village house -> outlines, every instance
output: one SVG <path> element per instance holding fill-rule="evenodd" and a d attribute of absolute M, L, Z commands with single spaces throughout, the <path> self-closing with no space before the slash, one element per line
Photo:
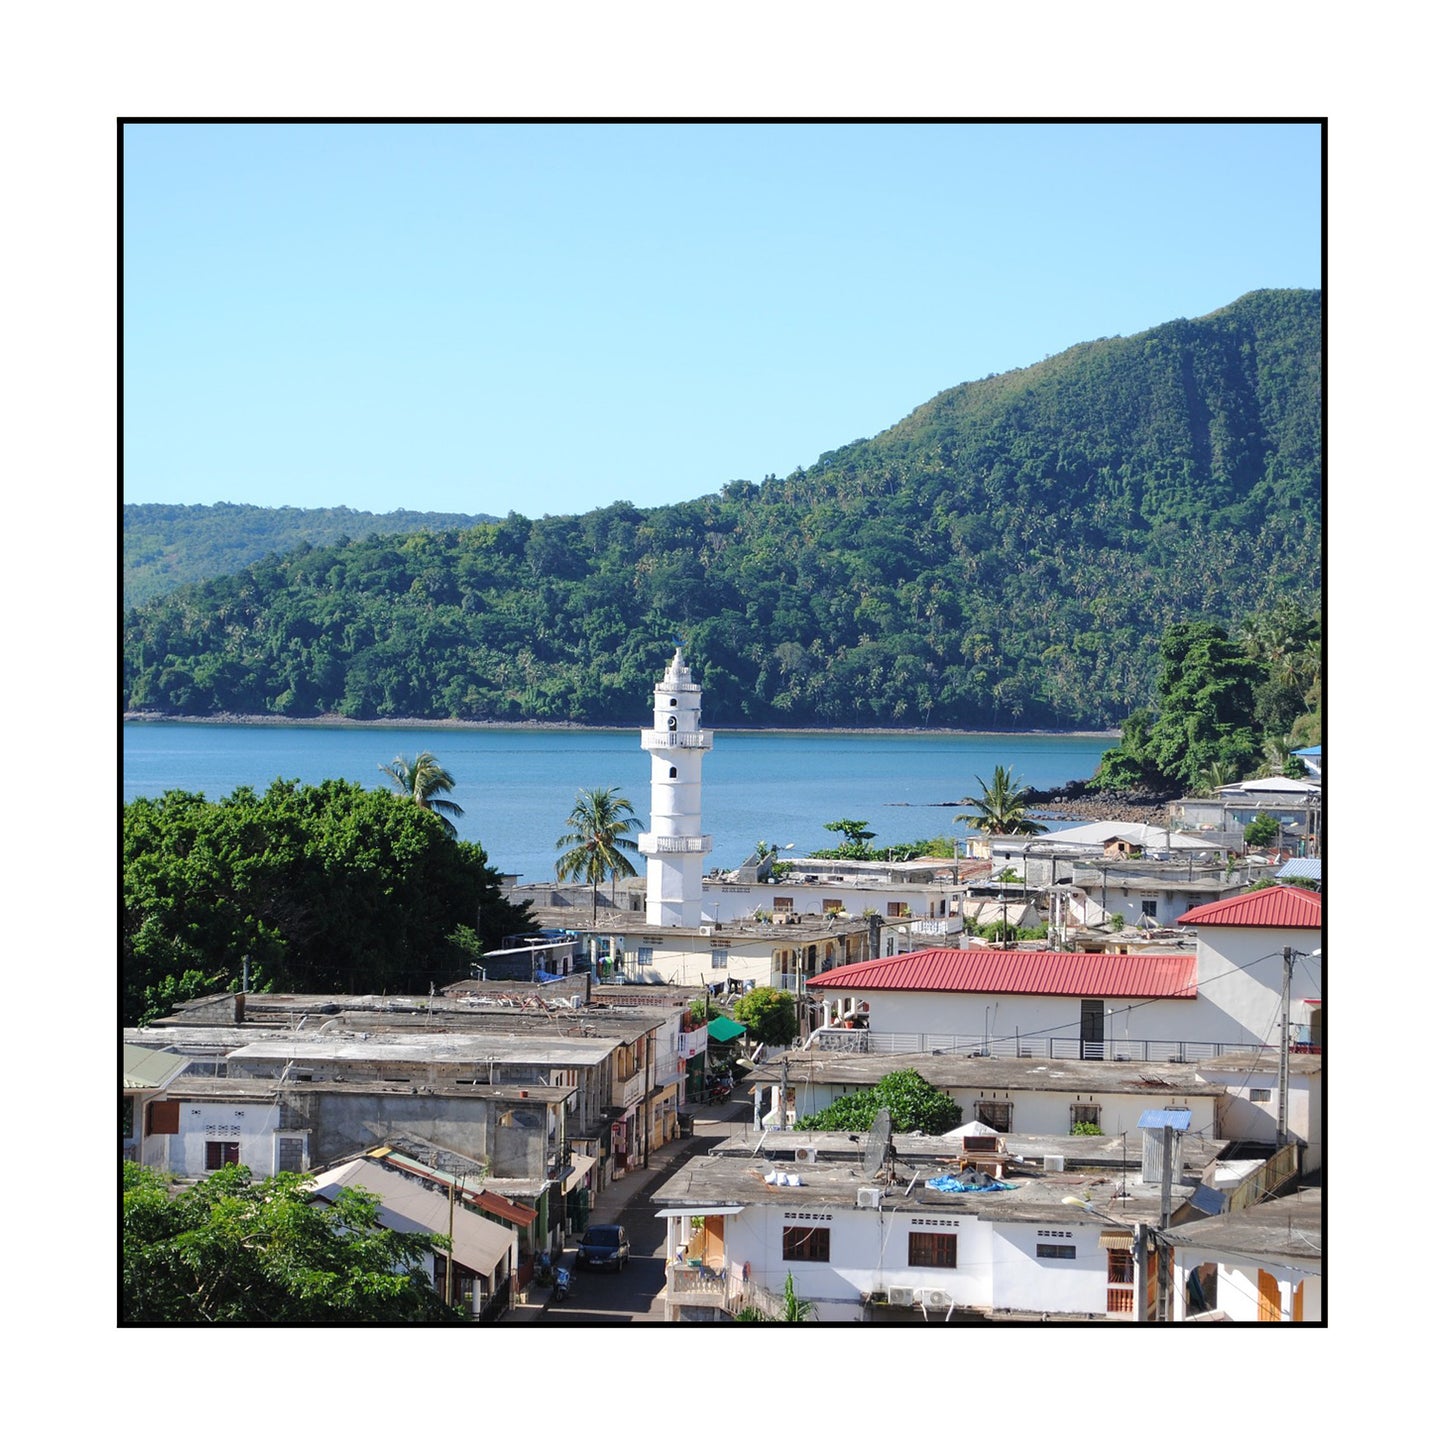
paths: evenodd
<path fill-rule="evenodd" d="M 474 1206 L 474 1195 L 456 1185 L 410 1168 L 381 1150 L 338 1163 L 318 1174 L 310 1184 L 317 1199 L 330 1202 L 345 1188 L 362 1190 L 378 1198 L 378 1223 L 392 1232 L 446 1236 L 451 1242 L 449 1253 L 426 1253 L 422 1267 L 429 1273 L 439 1294 L 450 1304 L 462 1306 L 474 1321 L 497 1317 L 509 1304 L 520 1261 L 514 1231 L 480 1213 Z"/>
<path fill-rule="evenodd" d="M 939 1323 L 977 1318 L 1148 1319 L 1162 1308 L 1158 1281 L 1172 1277 L 1155 1230 L 1181 1212 L 1219 1148 L 1190 1129 L 1188 1109 L 1142 1115 L 1127 1153 L 1120 1137 L 1002 1135 L 976 1128 L 947 1137 L 887 1134 L 746 1133 L 690 1163 L 653 1196 L 658 1216 L 668 1222 L 667 1316 L 676 1321 L 720 1318 L 751 1306 L 776 1316 L 790 1276 L 795 1296 L 813 1305 L 818 1320 Z"/>
<path fill-rule="evenodd" d="M 1315 778 L 1296 779 L 1278 776 L 1230 784 L 1213 790 L 1211 798 L 1182 798 L 1169 804 L 1170 826 L 1217 841 L 1217 846 L 1244 852 L 1244 829 L 1260 815 L 1278 824 L 1280 844 L 1302 856 L 1319 856 L 1322 833 L 1323 789 Z"/>

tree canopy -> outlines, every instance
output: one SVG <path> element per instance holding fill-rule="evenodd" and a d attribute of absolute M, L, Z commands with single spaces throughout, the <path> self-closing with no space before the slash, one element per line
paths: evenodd
<path fill-rule="evenodd" d="M 880 1109 L 888 1108 L 893 1129 L 901 1133 L 920 1131 L 927 1134 L 943 1134 L 961 1123 L 961 1109 L 945 1092 L 928 1083 L 915 1070 L 897 1071 L 884 1075 L 875 1086 L 840 1098 L 818 1113 L 796 1121 L 797 1129 L 833 1131 L 838 1130 L 865 1131 L 871 1129 Z"/>
<path fill-rule="evenodd" d="M 392 778 L 401 794 L 410 797 L 415 804 L 436 814 L 450 835 L 455 838 L 457 832 L 450 818 L 462 816 L 464 811 L 458 804 L 440 795 L 454 790 L 455 782 L 451 774 L 443 768 L 432 753 L 423 750 L 410 760 L 399 754 L 390 765 L 379 765 L 383 773 Z"/>
<path fill-rule="evenodd" d="M 451 839 L 439 818 L 406 798 L 337 779 L 310 786 L 279 779 L 262 794 L 243 786 L 218 803 L 181 790 L 126 803 L 122 823 L 122 1018 L 139 1024 L 200 993 L 240 987 L 244 973 L 251 988 L 314 992 L 420 992 L 458 976 L 467 963 L 453 937 L 463 924 L 492 947 L 532 925 L 530 913 L 505 901 L 497 873 L 478 844 Z"/>
<path fill-rule="evenodd" d="M 461 1316 L 439 1298 L 422 1263 L 429 1251 L 446 1250 L 443 1236 L 395 1232 L 380 1225 L 377 1198 L 357 1189 L 341 1189 L 332 1204 L 319 1202 L 306 1177 L 287 1173 L 255 1182 L 246 1168 L 232 1164 L 177 1192 L 166 1177 L 128 1161 L 123 1164 L 120 1317 L 126 1324 L 377 1324 L 461 1322 Z"/>
<path fill-rule="evenodd" d="M 1036 365 L 946 390 L 876 437 L 855 441 L 782 478 L 730 481 L 703 498 L 645 510 L 621 501 L 578 517 L 523 517 L 399 536 L 353 533 L 352 540 L 259 557 L 231 575 L 190 583 L 125 614 L 122 706 L 161 713 L 565 721 L 632 726 L 681 626 L 712 716 L 723 727 L 1112 728 L 1152 700 L 1164 627 L 1193 618 L 1233 628 L 1249 613 L 1317 592 L 1321 574 L 1320 293 L 1260 291 L 1203 318 L 1082 344 Z"/>
<path fill-rule="evenodd" d="M 964 821 L 979 832 L 987 834 L 1033 836 L 1046 831 L 1045 824 L 1028 816 L 1024 801 L 1027 791 L 1014 779 L 1012 769 L 997 765 L 990 783 L 986 784 L 980 776 L 975 778 L 980 790 L 978 795 L 965 798 L 964 802 L 970 810 L 955 815 L 955 821 Z"/>
<path fill-rule="evenodd" d="M 796 994 L 766 986 L 758 986 L 747 991 L 738 1001 L 734 1010 L 737 1021 L 746 1025 L 751 1036 L 761 1043 L 771 1046 L 788 1045 L 798 1034 L 798 1000 Z"/>

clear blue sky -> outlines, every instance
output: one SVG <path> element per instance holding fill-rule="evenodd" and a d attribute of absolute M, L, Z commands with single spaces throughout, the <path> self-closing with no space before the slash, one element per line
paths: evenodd
<path fill-rule="evenodd" d="M 782 475 L 836 446 L 882 431 L 942 389 L 1030 363 L 1080 342 L 1207 313 L 1256 288 L 1321 286 L 1320 131 L 1311 124 L 910 123 L 705 124 L 131 125 L 123 136 L 124 495 L 127 501 L 500 513 L 577 513 L 624 498 L 644 507 L 701 496 L 734 479 Z"/>

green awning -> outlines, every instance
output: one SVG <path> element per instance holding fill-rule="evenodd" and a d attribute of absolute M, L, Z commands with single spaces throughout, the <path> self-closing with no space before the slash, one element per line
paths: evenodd
<path fill-rule="evenodd" d="M 746 1026 L 725 1017 L 720 1017 L 710 1021 L 707 1026 L 709 1035 L 712 1040 L 719 1043 L 725 1043 L 747 1033 Z"/>

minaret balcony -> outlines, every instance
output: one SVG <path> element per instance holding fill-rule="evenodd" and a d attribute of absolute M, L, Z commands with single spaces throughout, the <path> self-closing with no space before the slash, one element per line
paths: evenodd
<path fill-rule="evenodd" d="M 641 747 L 648 750 L 653 749 L 685 748 L 692 749 L 711 749 L 713 734 L 711 730 L 693 731 L 673 731 L 662 729 L 643 729 L 641 733 Z"/>
<path fill-rule="evenodd" d="M 712 835 L 675 836 L 650 833 L 639 833 L 637 840 L 638 851 L 645 855 L 692 854 L 704 854 L 712 851 L 713 843 Z"/>

